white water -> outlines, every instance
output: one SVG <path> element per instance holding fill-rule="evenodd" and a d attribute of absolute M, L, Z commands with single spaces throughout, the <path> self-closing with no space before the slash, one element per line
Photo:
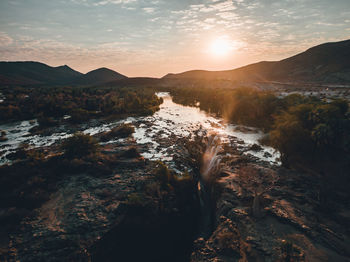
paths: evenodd
<path fill-rule="evenodd" d="M 5 97 L 1 92 L 0 94 L 0 103 L 3 103 L 5 99 Z"/>
<path fill-rule="evenodd" d="M 201 170 L 201 177 L 204 181 L 209 179 L 210 175 L 214 174 L 218 171 L 219 165 L 221 161 L 221 157 L 217 154 L 222 150 L 220 139 L 218 136 L 210 136 L 203 157 L 203 164 Z"/>
<path fill-rule="evenodd" d="M 151 116 L 145 117 L 130 117 L 124 120 L 115 121 L 107 124 L 99 125 L 95 127 L 87 127 L 81 126 L 81 131 L 86 134 L 94 135 L 99 133 L 108 131 L 112 128 L 122 123 L 132 123 L 135 127 L 134 137 L 137 143 L 143 145 L 145 149 L 142 155 L 146 158 L 156 160 L 171 161 L 174 153 L 174 141 L 180 137 L 185 137 L 189 135 L 200 127 L 205 128 L 209 133 L 214 133 L 218 135 L 222 142 L 231 144 L 240 143 L 240 149 L 246 154 L 251 154 L 260 159 L 275 164 L 280 164 L 279 160 L 280 154 L 270 147 L 262 146 L 263 150 L 257 152 L 248 150 L 249 147 L 254 144 L 259 144 L 259 139 L 263 136 L 262 132 L 256 129 L 247 133 L 236 131 L 238 125 L 227 124 L 222 119 L 207 114 L 196 107 L 184 106 L 174 103 L 168 93 L 158 93 L 157 95 L 163 98 L 164 102 L 160 107 L 160 110 Z M 58 141 L 73 135 L 66 132 L 58 132 L 48 136 L 31 135 L 28 131 L 33 127 L 38 125 L 36 121 L 23 121 L 4 125 L 0 125 L 0 130 L 6 131 L 7 141 L 0 142 L 0 165 L 11 162 L 5 157 L 10 153 L 15 151 L 21 143 L 26 143 L 33 147 L 49 146 Z M 62 131 L 62 127 L 57 129 Z M 108 144 L 115 142 L 109 141 Z M 269 153 L 268 157 L 265 153 Z"/>
<path fill-rule="evenodd" d="M 164 102 L 160 107 L 160 110 L 153 115 L 142 119 L 138 119 L 139 124 L 135 130 L 134 137 L 139 144 L 149 144 L 149 149 L 147 153 L 143 153 L 143 157 L 168 161 L 172 159 L 172 150 L 168 150 L 167 145 L 169 141 L 169 137 L 186 137 L 202 126 L 210 134 L 217 134 L 223 143 L 231 143 L 244 142 L 240 148 L 246 154 L 250 154 L 262 160 L 267 161 L 273 164 L 280 164 L 279 160 L 280 154 L 271 147 L 262 146 L 263 150 L 257 152 L 253 151 L 247 150 L 252 144 L 260 144 L 259 141 L 264 135 L 261 131 L 254 129 L 247 133 L 236 131 L 237 125 L 228 124 L 220 118 L 208 114 L 195 107 L 185 106 L 174 103 L 168 93 L 158 93 L 157 95 L 163 98 Z M 158 150 L 158 145 L 163 150 Z M 269 153 L 268 157 L 265 153 Z"/>
<path fill-rule="evenodd" d="M 32 120 L 28 121 L 24 121 L 16 122 L 8 124 L 0 125 L 0 130 L 5 131 L 7 140 L 0 142 L 0 165 L 11 162 L 6 158 L 8 154 L 15 152 L 18 147 L 23 143 L 27 144 L 31 147 L 40 147 L 49 146 L 59 140 L 65 139 L 71 135 L 64 132 L 60 132 L 47 136 L 31 135 L 29 131 L 32 128 L 38 125 L 37 120 Z"/>

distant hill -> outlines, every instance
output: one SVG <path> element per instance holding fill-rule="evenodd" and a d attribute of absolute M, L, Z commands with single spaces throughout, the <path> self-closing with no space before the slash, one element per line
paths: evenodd
<path fill-rule="evenodd" d="M 115 71 L 105 68 L 100 68 L 85 74 L 78 72 L 67 66 L 52 67 L 42 63 L 36 62 L 0 62 L 0 86 L 9 85 L 82 85 L 87 86 L 108 84 L 112 86 L 145 86 L 160 85 L 162 86 L 195 84 L 198 82 L 205 84 L 229 85 L 235 82 L 265 82 L 298 83 L 350 84 L 350 40 L 339 42 L 327 43 L 316 46 L 309 49 L 304 52 L 283 60 L 270 62 L 265 61 L 249 65 L 237 69 L 222 71 L 215 71 L 195 70 L 177 74 L 169 74 L 160 79 L 152 78 L 129 78 Z"/>
<path fill-rule="evenodd" d="M 117 87 L 151 87 L 160 86 L 162 82 L 169 82 L 169 80 L 165 80 L 157 78 L 145 77 L 132 77 L 128 78 L 125 78 L 120 80 L 108 82 L 109 83 L 105 83 L 106 86 Z"/>
<path fill-rule="evenodd" d="M 89 72 L 84 75 L 81 75 L 76 81 L 77 84 L 85 85 L 96 84 L 100 84 L 108 82 L 116 81 L 124 79 L 128 78 L 127 77 L 121 74 L 107 68 L 100 68 Z"/>
<path fill-rule="evenodd" d="M 78 77 L 83 74 L 74 70 L 67 66 L 52 67 L 42 63 L 36 62 L 0 62 L 0 83 L 3 85 L 21 85 L 44 84 L 61 84 L 70 82 L 73 79 Z"/>
<path fill-rule="evenodd" d="M 52 67 L 39 62 L 0 62 L 0 85 L 20 85 L 24 86 L 35 85 L 94 85 L 119 80 L 126 78 L 125 76 L 106 68 L 102 68 L 89 72 L 86 75 L 74 70 L 66 65 L 57 67 Z"/>
<path fill-rule="evenodd" d="M 222 71 L 213 71 L 195 70 L 177 74 L 169 74 L 162 78 L 167 79 L 222 79 L 235 81 L 252 82 L 260 81 L 295 82 L 341 83 L 350 83 L 350 40 L 339 42 L 327 43 L 316 46 L 309 49 L 304 52 L 283 60 L 274 62 L 260 62 L 232 70 Z"/>

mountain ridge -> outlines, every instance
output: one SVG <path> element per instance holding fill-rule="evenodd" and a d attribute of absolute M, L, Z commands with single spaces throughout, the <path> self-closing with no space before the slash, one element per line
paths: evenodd
<path fill-rule="evenodd" d="M 291 83 L 295 84 L 302 83 L 333 84 L 350 84 L 350 39 L 344 41 L 324 43 L 310 48 L 305 51 L 279 61 L 262 61 L 234 69 L 219 71 L 197 70 L 191 70 L 176 74 L 170 73 L 161 78 L 130 78 L 115 71 L 104 67 L 93 70 L 85 74 L 80 73 L 66 65 L 55 67 L 49 66 L 43 63 L 31 61 L 7 62 L 0 62 L 0 86 L 13 85 L 70 85 L 99 86 L 103 84 L 121 85 L 125 86 L 129 84 L 136 85 L 142 85 L 143 79 L 150 85 L 159 83 L 164 84 L 167 82 L 197 80 L 220 80 L 236 82 L 270 82 Z"/>
<path fill-rule="evenodd" d="M 344 83 L 350 83 L 350 40 L 344 40 L 344 41 L 324 43 L 310 48 L 303 52 L 279 61 L 262 61 L 234 69 L 219 71 L 195 70 L 188 71 L 177 74 L 167 74 L 162 79 L 183 79 L 187 78 L 194 79 L 198 78 L 205 79 L 220 79 L 238 81 L 250 81 L 254 82 L 259 81 L 274 81 L 309 82 Z"/>
<path fill-rule="evenodd" d="M 107 68 L 100 68 L 84 74 L 73 69 L 67 65 L 65 65 L 54 67 L 48 65 L 40 62 L 30 61 L 17 61 L 13 62 L 5 61 L 0 61 L 0 85 L 10 85 L 8 86 L 17 85 L 29 86 L 34 85 L 94 85 L 123 79 L 127 77 L 117 72 Z"/>
<path fill-rule="evenodd" d="M 114 81 L 122 80 L 127 78 L 126 76 L 105 67 L 103 67 L 90 71 L 83 75 L 78 79 L 76 81 L 77 84 L 85 85 L 89 85 L 90 83 L 97 84 L 101 84 Z"/>

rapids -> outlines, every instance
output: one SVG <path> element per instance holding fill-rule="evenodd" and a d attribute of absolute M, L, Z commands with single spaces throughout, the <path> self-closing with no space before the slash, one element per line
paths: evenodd
<path fill-rule="evenodd" d="M 143 147 L 142 155 L 147 159 L 160 160 L 171 163 L 174 152 L 174 142 L 176 138 L 188 136 L 196 130 L 201 127 L 207 130 L 209 134 L 216 133 L 220 138 L 223 143 L 239 144 L 238 148 L 246 154 L 250 154 L 260 160 L 269 162 L 270 164 L 279 165 L 280 154 L 271 147 L 265 146 L 261 146 L 262 150 L 254 151 L 250 149 L 252 145 L 256 144 L 260 145 L 259 140 L 264 135 L 260 130 L 252 128 L 248 128 L 227 123 L 221 118 L 206 113 L 197 107 L 185 106 L 174 103 L 169 93 L 164 92 L 160 92 L 156 94 L 164 100 L 159 110 L 151 116 L 141 117 L 129 117 L 124 120 L 113 121 L 105 124 L 88 125 L 84 124 L 79 127 L 79 130 L 86 134 L 94 135 L 100 133 L 108 131 L 112 128 L 122 123 L 132 123 L 135 127 L 135 132 L 133 136 L 137 143 Z M 6 132 L 7 140 L 0 142 L 0 165 L 11 162 L 6 156 L 14 151 L 19 147 L 21 143 L 26 143 L 33 147 L 38 147 L 49 146 L 60 140 L 68 137 L 72 135 L 64 126 L 57 127 L 57 132 L 50 135 L 32 135 L 29 130 L 38 125 L 36 120 L 32 120 L 0 125 L 0 129 Z M 108 143 L 121 142 L 120 140 L 106 142 Z"/>

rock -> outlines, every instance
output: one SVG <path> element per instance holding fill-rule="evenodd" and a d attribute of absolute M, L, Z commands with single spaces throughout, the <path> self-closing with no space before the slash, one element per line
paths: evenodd
<path fill-rule="evenodd" d="M 255 129 L 250 127 L 244 126 L 236 126 L 234 130 L 240 132 L 244 133 L 255 132 Z"/>
<path fill-rule="evenodd" d="M 250 146 L 249 150 L 256 151 L 260 151 L 264 149 L 259 145 L 257 144 L 252 144 L 254 145 Z"/>
<path fill-rule="evenodd" d="M 272 154 L 268 153 L 270 152 L 265 152 L 263 156 L 266 158 L 272 157 Z"/>
<path fill-rule="evenodd" d="M 236 227 L 231 220 L 225 217 L 221 216 L 220 221 L 216 229 L 208 240 L 204 242 L 204 239 L 197 239 L 195 242 L 195 246 L 191 256 L 191 262 L 200 261 L 227 261 L 225 257 L 229 257 L 231 261 L 237 261 L 242 258 L 246 256 L 246 246 L 247 246 L 241 237 L 239 231 Z"/>
<path fill-rule="evenodd" d="M 5 136 L 7 135 L 6 131 L 0 130 L 0 142 L 3 142 L 8 140 L 9 139 Z"/>
<path fill-rule="evenodd" d="M 21 220 L 21 219 L 31 213 L 30 212 L 30 211 L 26 209 L 22 208 L 10 207 L 12 208 L 0 209 L 0 222 L 3 223 L 15 223 Z"/>

